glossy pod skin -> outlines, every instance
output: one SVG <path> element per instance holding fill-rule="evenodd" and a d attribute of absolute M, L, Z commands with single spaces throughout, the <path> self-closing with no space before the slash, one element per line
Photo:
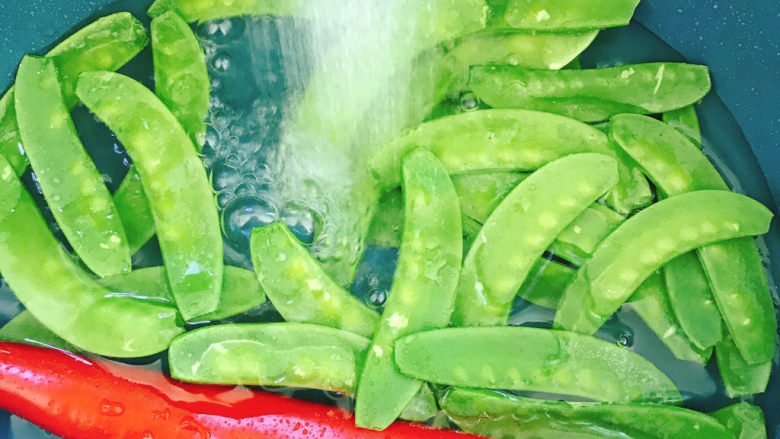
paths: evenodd
<path fill-rule="evenodd" d="M 539 31 L 568 32 L 575 30 L 596 29 L 624 26 L 628 24 L 640 0 L 599 0 L 584 2 L 577 0 L 511 0 L 507 4 L 503 18 L 504 22 L 512 27 Z"/>
<path fill-rule="evenodd" d="M 441 401 L 442 408 L 463 430 L 477 434 L 486 434 L 493 429 L 499 428 L 506 432 L 513 431 L 520 433 L 526 428 L 526 424 L 532 424 L 542 419 L 550 424 L 559 426 L 574 425 L 585 431 L 596 433 L 602 430 L 624 432 L 630 435 L 636 433 L 656 439 L 733 439 L 732 433 L 717 421 L 704 414 L 683 408 L 657 405 L 623 404 L 551 401 L 519 397 L 492 391 L 454 388 L 447 392 Z"/>
<path fill-rule="evenodd" d="M 131 254 L 134 254 L 148 242 L 155 233 L 155 221 L 139 175 L 132 166 L 114 194 L 114 203 L 119 213 L 128 242 Z"/>
<path fill-rule="evenodd" d="M 30 195 L 21 185 L 9 163 L 0 155 L 0 272 L 17 297 L 32 315 L 60 337 L 84 351 L 115 357 L 140 357 L 154 354 L 166 349 L 171 339 L 183 331 L 176 309 L 166 304 L 121 297 L 111 297 L 110 291 L 97 284 L 76 264 L 50 232 L 48 226 Z"/>
<path fill-rule="evenodd" d="M 313 323 L 345 330 L 366 337 L 372 336 L 379 320 L 379 315 L 332 280 L 323 270 L 320 265 L 283 223 L 278 222 L 267 226 L 256 228 L 252 231 L 250 242 L 251 255 L 257 278 L 270 300 L 285 320 L 293 322 Z"/>
<path fill-rule="evenodd" d="M 734 341 L 747 361 L 752 364 L 763 363 L 771 360 L 774 354 L 777 337 L 777 323 L 765 268 L 754 240 L 750 236 L 704 247 L 698 250 L 699 258 L 706 272 L 715 301 Z M 687 192 L 706 189 L 728 190 L 728 186 L 700 149 L 667 125 L 647 117 L 631 115 L 621 115 L 613 118 L 611 125 L 611 137 L 642 166 L 646 173 L 667 196 L 674 197 Z"/>
<path fill-rule="evenodd" d="M 744 401 L 723 408 L 710 414 L 734 434 L 735 439 L 766 439 L 766 433 L 765 418 L 764 414 L 760 408 Z"/>
<path fill-rule="evenodd" d="M 449 177 L 439 161 L 429 151 L 418 149 L 406 156 L 403 163 L 404 224 L 399 256 L 392 287 L 379 324 L 375 333 L 362 370 L 356 396 L 356 426 L 382 430 L 392 423 L 419 390 L 422 383 L 399 373 L 393 361 L 395 340 L 407 334 L 447 326 L 452 312 L 462 255 L 461 220 L 457 196 Z"/>
<path fill-rule="evenodd" d="M 616 157 L 616 153 L 604 133 L 588 125 L 565 117 L 543 112 L 508 109 L 474 111 L 446 117 L 422 124 L 382 147 L 368 163 L 379 188 L 387 189 L 398 186 L 400 182 L 400 159 L 416 146 L 428 149 L 441 160 L 448 172 L 452 174 L 480 171 L 533 171 L 552 161 L 572 154 L 594 152 Z M 623 163 L 619 163 L 620 180 L 610 201 L 620 211 L 626 213 L 649 204 L 651 195 L 648 183 L 641 175 L 633 175 Z"/>
<path fill-rule="evenodd" d="M 683 134 L 698 147 L 702 148 L 702 135 L 697 113 L 694 105 L 690 105 L 674 110 L 662 113 L 662 121 Z"/>
<path fill-rule="evenodd" d="M 766 233 L 773 214 L 768 209 L 756 201 L 745 196 L 725 191 L 696 191 L 663 200 L 643 210 L 627 220 L 601 243 L 591 259 L 578 271 L 578 275 L 567 288 L 556 314 L 555 321 L 556 327 L 591 335 L 628 299 L 645 279 L 671 259 L 689 251 L 715 242 Z"/>
<path fill-rule="evenodd" d="M 270 323 L 266 324 L 235 324 L 206 327 L 189 332 L 175 339 L 170 346 L 168 357 L 172 377 L 181 381 L 214 384 L 245 385 L 266 385 L 310 388 L 335 391 L 352 394 L 357 384 L 357 373 L 370 340 L 349 332 L 317 325 L 294 323 Z"/>
<path fill-rule="evenodd" d="M 653 402 L 674 404 L 681 401 L 680 393 L 671 381 L 651 363 L 639 355 L 617 345 L 592 337 L 569 332 L 526 327 L 493 327 L 489 328 L 451 328 L 417 333 L 400 339 L 396 344 L 395 357 L 397 365 L 404 374 L 431 382 L 455 386 L 531 391 L 577 396 L 608 402 Z"/>
<path fill-rule="evenodd" d="M 725 387 L 726 393 L 729 397 L 735 398 L 764 392 L 768 385 L 772 369 L 772 360 L 761 363 L 751 364 L 744 359 L 731 337 L 727 336 L 715 347 L 715 353 L 720 375 Z"/>
<path fill-rule="evenodd" d="M 151 23 L 152 48 L 154 59 L 155 83 L 155 94 L 165 103 L 181 124 L 199 151 L 205 141 L 206 124 L 205 120 L 208 113 L 210 85 L 204 54 L 196 36 L 187 23 L 175 11 L 170 11 L 154 18 Z"/>
<path fill-rule="evenodd" d="M 141 51 L 148 43 L 149 39 L 141 22 L 127 12 L 120 12 L 103 17 L 91 23 L 64 40 L 47 53 L 46 57 L 52 59 L 58 71 L 64 100 L 68 108 L 72 108 L 79 101 L 75 96 L 75 88 L 78 75 L 83 72 L 102 70 L 117 70 Z M 17 174 L 21 176 L 28 165 L 26 157 L 20 154 L 21 139 L 18 132 L 12 87 L 0 100 L 0 152 L 11 164 Z"/>
<path fill-rule="evenodd" d="M 18 314 L 4 325 L 0 329 L 0 340 L 4 341 L 34 345 L 55 348 L 75 353 L 78 349 L 55 334 L 39 322 L 30 312 L 25 310 Z"/>
<path fill-rule="evenodd" d="M 77 95 L 87 107 L 109 126 L 127 149 L 139 174 L 152 211 L 169 282 L 178 307 L 185 319 L 212 312 L 218 307 L 222 282 L 223 260 L 223 247 L 217 210 L 206 172 L 187 135 L 175 117 L 153 93 L 139 83 L 125 76 L 108 72 L 82 73 L 77 86 Z M 125 117 L 128 113 L 138 117 Z"/>
<path fill-rule="evenodd" d="M 555 261 L 543 257 L 538 259 L 532 268 L 526 280 L 517 292 L 518 296 L 536 305 L 552 309 L 556 308 L 562 294 L 568 284 L 575 275 L 576 270 Z"/>
<path fill-rule="evenodd" d="M 63 100 L 56 67 L 51 59 L 26 56 L 21 62 L 16 79 L 15 104 L 22 143 L 47 203 L 67 240 L 84 264 L 99 276 L 102 277 L 130 270 L 130 254 L 125 234 L 110 193 L 102 177 L 81 142 Z"/>
<path fill-rule="evenodd" d="M 495 108 L 517 108 L 551 112 L 571 117 L 586 122 L 599 122 L 619 113 L 634 113 L 645 114 L 665 112 L 689 105 L 698 101 L 709 92 L 711 85 L 707 67 L 680 63 L 647 63 L 605 68 L 580 70 L 566 69 L 557 71 L 537 70 L 511 66 L 472 66 L 470 74 L 469 87 L 482 101 Z"/>
<path fill-rule="evenodd" d="M 225 319 L 245 312 L 265 302 L 265 294 L 256 277 L 254 272 L 239 267 L 225 266 L 223 274 L 219 305 L 215 311 L 196 317 L 196 321 L 213 321 Z M 96 282 L 117 293 L 174 301 L 173 296 L 168 284 L 164 266 L 137 269 L 127 273 L 100 279 Z"/>
<path fill-rule="evenodd" d="M 561 231 L 579 215 L 588 206 L 610 189 L 617 181 L 616 161 L 603 154 L 575 154 L 555 161 L 543 167 L 518 185 L 491 214 L 480 231 L 463 262 L 452 321 L 456 326 L 482 326 L 506 324 L 516 293 L 525 280 L 533 264 Z"/>

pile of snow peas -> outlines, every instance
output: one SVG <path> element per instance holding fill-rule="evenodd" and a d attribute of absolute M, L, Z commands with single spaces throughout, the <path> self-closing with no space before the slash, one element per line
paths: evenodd
<path fill-rule="evenodd" d="M 673 382 L 651 362 L 627 348 L 592 335 L 622 306 L 632 307 L 677 358 L 707 364 L 714 354 L 728 397 L 747 399 L 766 390 L 777 344 L 777 319 L 764 265 L 754 237 L 768 232 L 772 211 L 748 197 L 732 191 L 703 151 L 695 104 L 711 90 L 706 66 L 663 62 L 581 70 L 575 60 L 603 28 L 627 25 L 639 0 L 420 0 L 405 5 L 436 30 L 409 38 L 407 47 L 393 54 L 426 74 L 412 75 L 410 87 L 425 89 L 437 98 L 417 108 L 403 129 L 378 147 L 367 165 L 379 194 L 366 242 L 400 250 L 392 286 L 382 312 L 370 308 L 341 285 L 282 222 L 254 229 L 249 243 L 254 271 L 223 265 L 222 234 L 210 181 L 198 154 L 204 143 L 210 91 L 204 53 L 189 23 L 244 15 L 307 16 L 310 1 L 158 0 L 149 8 L 151 35 L 129 12 L 109 15 L 87 25 L 43 56 L 26 56 L 20 64 L 15 84 L 0 100 L 0 272 L 26 310 L 0 329 L 0 339 L 116 358 L 139 358 L 166 352 L 171 378 L 201 384 L 296 387 L 338 392 L 355 398 L 355 426 L 382 431 L 398 419 L 430 422 L 493 438 L 765 438 L 762 410 L 745 401 L 708 414 L 680 407 L 685 401 Z M 75 130 L 69 111 L 81 103 L 114 132 L 134 163 L 118 190 L 111 195 Z M 349 142 L 382 82 L 368 79 L 356 89 L 352 113 L 336 116 L 330 140 Z M 511 307 L 520 299 L 556 310 L 553 328 L 509 326 Z M 116 71 L 151 43 L 154 60 L 154 91 Z M 69 247 L 58 241 L 19 178 L 30 166 Z M 444 115 L 433 106 L 468 89 L 484 105 L 478 110 Z M 133 269 L 130 257 L 155 234 L 161 247 L 163 266 Z M 240 324 L 223 322 L 269 301 L 285 322 Z M 301 102 L 301 112 L 326 112 L 315 74 Z"/>

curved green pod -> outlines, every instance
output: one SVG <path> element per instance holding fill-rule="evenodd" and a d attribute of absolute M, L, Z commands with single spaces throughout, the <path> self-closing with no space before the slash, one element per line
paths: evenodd
<path fill-rule="evenodd" d="M 395 358 L 401 372 L 415 378 L 435 383 L 457 386 L 529 391 L 576 396 L 607 402 L 639 402 L 676 403 L 681 401 L 680 393 L 671 381 L 651 363 L 635 353 L 617 345 L 594 337 L 569 332 L 526 327 L 492 327 L 488 328 L 452 328 L 421 332 L 402 338 L 396 343 Z"/>
<path fill-rule="evenodd" d="M 128 271 L 131 265 L 128 243 L 110 193 L 100 173 L 82 145 L 64 102 L 56 68 L 52 59 L 27 56 L 21 62 L 16 78 L 15 103 L 20 135 L 27 155 L 47 203 L 50 207 L 53 215 L 70 245 L 88 268 L 101 277 Z"/>
<path fill-rule="evenodd" d="M 707 246 L 698 250 L 699 258 L 707 274 L 712 295 L 732 337 L 747 361 L 754 364 L 770 361 L 774 355 L 777 336 L 777 323 L 765 268 L 753 238 L 744 238 Z M 707 189 L 727 190 L 728 186 L 715 168 L 700 150 L 684 136 L 665 124 L 651 118 L 632 115 L 620 115 L 612 119 L 610 136 L 641 165 L 646 173 L 666 196 L 675 197 L 682 193 Z M 700 299 L 699 315 L 712 308 L 708 296 Z"/>
<path fill-rule="evenodd" d="M 163 351 L 174 337 L 183 331 L 176 309 L 168 305 L 122 297 L 112 297 L 111 292 L 94 282 L 70 257 L 51 233 L 31 196 L 21 185 L 9 163 L 0 155 L 0 213 L 0 271 L 18 299 L 34 317 L 58 336 L 82 350 L 101 355 L 116 357 L 138 357 L 150 355 Z"/>
<path fill-rule="evenodd" d="M 0 328 L 0 340 L 35 345 L 50 347 L 73 352 L 78 350 L 77 348 L 64 340 L 40 323 L 30 312 L 25 310 L 20 313 Z"/>
<path fill-rule="evenodd" d="M 175 11 L 169 11 L 154 18 L 151 22 L 152 49 L 154 61 L 155 93 L 168 107 L 179 121 L 192 140 L 199 151 L 205 142 L 206 122 L 209 106 L 210 83 L 207 71 L 205 56 L 196 36 L 188 24 Z"/>
<path fill-rule="evenodd" d="M 578 266 L 582 265 L 592 254 L 600 243 L 625 220 L 624 216 L 597 202 L 586 209 L 565 228 L 550 247 L 550 252 Z"/>
<path fill-rule="evenodd" d="M 664 344 L 675 357 L 682 360 L 693 361 L 706 365 L 712 356 L 712 347 L 701 349 L 689 339 L 677 320 L 669 302 L 663 278 L 659 273 L 653 273 L 642 283 L 630 298 L 629 305 Z"/>
<path fill-rule="evenodd" d="M 219 305 L 215 311 L 196 317 L 196 321 L 213 321 L 220 320 L 243 313 L 259 305 L 265 301 L 265 294 L 256 277 L 254 272 L 239 267 L 225 266 L 223 276 Z M 161 266 L 137 269 L 130 272 L 100 279 L 96 282 L 115 292 L 173 301 L 173 297 L 166 278 L 165 268 Z"/>
<path fill-rule="evenodd" d="M 169 11 L 174 10 L 189 22 L 203 22 L 225 18 L 249 15 L 292 16 L 297 17 L 306 16 L 306 5 L 311 5 L 311 1 L 293 0 L 182 0 L 156 0 L 146 12 L 152 17 L 157 17 Z"/>
<path fill-rule="evenodd" d="M 495 108 L 518 108 L 556 113 L 587 122 L 599 122 L 619 113 L 634 113 L 645 114 L 665 112 L 695 103 L 705 96 L 711 88 L 708 68 L 704 66 L 679 63 L 647 63 L 605 68 L 576 70 L 572 69 L 554 71 L 530 69 L 505 65 L 473 66 L 470 71 L 469 87 L 482 101 Z"/>
<path fill-rule="evenodd" d="M 114 71 L 120 68 L 141 51 L 148 43 L 149 39 L 142 23 L 128 12 L 120 12 L 100 18 L 84 27 L 65 39 L 45 55 L 52 59 L 58 71 L 64 100 L 67 107 L 72 108 L 79 101 L 75 96 L 75 88 L 78 75 L 82 72 L 104 70 Z M 22 175 L 28 165 L 27 157 L 21 153 L 21 140 L 18 131 L 12 86 L 0 100 L 0 154 L 6 157 L 18 175 Z"/>
<path fill-rule="evenodd" d="M 731 337 L 727 336 L 715 347 L 715 353 L 720 375 L 728 396 L 734 398 L 763 393 L 768 385 L 773 364 L 772 359 L 762 363 L 750 364 L 744 359 Z"/>
<path fill-rule="evenodd" d="M 462 214 L 483 224 L 491 213 L 500 203 L 507 194 L 531 174 L 511 171 L 489 171 L 487 172 L 474 172 L 452 175 L 451 179 L 458 196 Z"/>
<path fill-rule="evenodd" d="M 300 387 L 337 391 L 352 394 L 357 383 L 357 371 L 370 340 L 349 332 L 316 325 L 296 323 L 268 323 L 264 324 L 235 324 L 211 326 L 189 332 L 175 339 L 171 344 L 168 354 L 171 376 L 177 380 L 201 383 L 239 385 L 266 385 Z"/>
<path fill-rule="evenodd" d="M 745 196 L 725 191 L 696 191 L 663 200 L 645 209 L 627 220 L 601 243 L 591 259 L 579 270 L 576 278 L 567 288 L 556 314 L 555 322 L 557 327 L 588 334 L 594 333 L 630 296 L 646 278 L 670 260 L 686 252 L 715 242 L 766 233 L 773 214 L 760 203 Z"/>
<path fill-rule="evenodd" d="M 694 105 L 690 105 L 674 110 L 670 110 L 662 114 L 662 121 L 686 136 L 690 140 L 698 147 L 702 148 L 702 137 L 700 125 L 696 109 Z"/>
<path fill-rule="evenodd" d="M 251 255 L 257 278 L 270 300 L 285 320 L 293 322 L 313 323 L 346 330 L 368 338 L 373 334 L 379 320 L 379 315 L 333 281 L 323 270 L 319 264 L 282 222 L 254 229 L 250 241 Z"/>
<path fill-rule="evenodd" d="M 577 271 L 555 261 L 547 259 L 543 257 L 538 259 L 532 268 L 527 278 L 518 291 L 517 295 L 527 301 L 543 307 L 555 309 L 566 287 Z"/>
<path fill-rule="evenodd" d="M 765 417 L 762 409 L 747 402 L 741 402 L 723 408 L 709 414 L 717 420 L 733 433 L 736 439 L 767 439 L 766 432 Z"/>
<path fill-rule="evenodd" d="M 494 428 L 501 428 L 505 431 L 513 430 L 520 434 L 528 425 L 543 421 L 555 426 L 575 425 L 584 431 L 596 433 L 606 429 L 629 434 L 638 433 L 645 437 L 660 439 L 733 439 L 731 432 L 718 422 L 705 414 L 683 408 L 648 404 L 622 404 L 552 401 L 533 399 L 485 390 L 454 388 L 447 392 L 441 401 L 442 408 L 456 423 L 467 431 L 482 435 Z"/>
<path fill-rule="evenodd" d="M 394 341 L 398 338 L 411 333 L 447 326 L 455 299 L 455 292 L 462 255 L 461 216 L 456 193 L 448 175 L 439 162 L 429 151 L 415 150 L 404 159 L 403 166 L 404 226 L 398 262 L 391 291 L 379 324 L 375 333 L 362 371 L 356 396 L 356 426 L 383 430 L 396 419 L 423 384 L 398 372 L 393 360 Z"/>
<path fill-rule="evenodd" d="M 549 32 L 567 32 L 575 30 L 592 29 L 598 29 L 624 26 L 628 24 L 640 0 L 512 0 L 507 3 L 503 19 L 510 27 Z"/>
<path fill-rule="evenodd" d="M 514 297 L 526 278 L 533 264 L 558 235 L 588 206 L 610 189 L 617 181 L 616 161 L 604 154 L 574 154 L 555 161 L 543 167 L 518 185 L 491 214 L 477 236 L 465 259 L 461 270 L 452 322 L 459 326 L 481 326 L 506 324 Z"/>
<path fill-rule="evenodd" d="M 186 133 L 176 118 L 150 90 L 128 77 L 110 72 L 83 73 L 79 80 L 76 93 L 84 104 L 111 128 L 130 154 L 149 200 L 155 223 L 168 279 L 178 307 L 184 318 L 188 319 L 214 311 L 219 306 L 219 294 L 222 285 L 223 257 L 223 246 L 217 210 L 206 172 Z"/>
<path fill-rule="evenodd" d="M 154 218 L 140 178 L 134 167 L 131 167 L 128 172 L 113 195 L 113 200 L 123 225 L 131 254 L 134 254 L 148 242 L 156 232 Z"/>

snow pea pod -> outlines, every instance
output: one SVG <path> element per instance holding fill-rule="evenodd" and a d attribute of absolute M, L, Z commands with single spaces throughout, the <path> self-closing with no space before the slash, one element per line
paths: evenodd
<path fill-rule="evenodd" d="M 77 351 L 78 349 L 55 334 L 36 320 L 34 316 L 28 311 L 23 311 L 0 328 L 0 340 L 28 344 L 46 346 L 73 352 Z"/>
<path fill-rule="evenodd" d="M 587 29 L 597 29 L 624 26 L 628 24 L 640 0 L 591 0 L 585 2 L 581 0 L 512 0 L 507 4 L 503 20 L 511 27 L 541 31 L 554 31 L 563 32 Z"/>
<path fill-rule="evenodd" d="M 698 147 L 702 148 L 702 137 L 699 120 L 694 105 L 689 105 L 675 110 L 667 111 L 662 114 L 662 120 L 669 125 L 686 136 L 690 140 Z"/>
<path fill-rule="evenodd" d="M 704 247 L 698 250 L 700 260 L 707 274 L 712 294 L 729 331 L 746 360 L 750 363 L 764 363 L 774 356 L 777 333 L 777 323 L 765 269 L 753 238 L 743 238 Z M 651 118 L 633 115 L 621 115 L 613 118 L 611 125 L 611 137 L 640 164 L 646 173 L 665 195 L 672 197 L 691 191 L 710 189 L 728 190 L 727 184 L 702 152 L 684 136 L 665 124 Z M 698 314 L 708 312 L 712 313 L 711 297 L 701 297 Z M 670 269 L 678 269 L 673 265 Z M 685 276 L 691 275 L 684 271 Z"/>
<path fill-rule="evenodd" d="M 197 321 L 210 321 L 221 320 L 247 311 L 259 305 L 265 301 L 265 294 L 253 272 L 239 267 L 225 266 L 224 268 L 219 307 L 214 311 L 197 317 Z M 100 279 L 96 282 L 115 292 L 173 301 L 173 296 L 167 281 L 164 267 L 158 266 L 138 269 L 122 274 Z"/>
<path fill-rule="evenodd" d="M 371 337 L 379 320 L 378 314 L 365 306 L 362 302 L 334 282 L 323 270 L 313 257 L 283 223 L 275 223 L 270 225 L 253 229 L 250 241 L 251 255 L 257 278 L 272 303 L 287 321 L 319 324 L 349 331 L 365 337 Z"/>
<path fill-rule="evenodd" d="M 763 412 L 760 407 L 751 404 L 747 402 L 741 402 L 723 408 L 709 414 L 717 420 L 733 433 L 736 439 L 766 439 L 766 434 L 765 417 Z"/>
<path fill-rule="evenodd" d="M 542 419 L 554 425 L 578 424 L 583 430 L 594 432 L 606 430 L 639 434 L 657 439 L 733 439 L 731 432 L 718 422 L 705 414 L 683 408 L 657 405 L 651 405 L 550 401 L 527 398 L 492 391 L 471 389 L 453 388 L 441 399 L 442 408 L 460 427 L 467 426 L 466 431 L 483 435 L 492 428 L 501 428 L 506 432 L 522 432 L 528 424 L 532 424 Z"/>
<path fill-rule="evenodd" d="M 169 351 L 169 363 L 172 377 L 181 381 L 216 384 L 245 385 L 279 385 L 337 391 L 352 394 L 357 383 L 356 371 L 369 344 L 368 339 L 349 332 L 317 325 L 296 323 L 270 323 L 266 324 L 234 324 L 210 326 L 186 333 L 172 341 Z"/>
<path fill-rule="evenodd" d="M 222 239 L 217 211 L 206 172 L 186 133 L 174 116 L 152 92 L 139 83 L 125 76 L 109 72 L 82 73 L 79 80 L 76 93 L 85 105 L 111 128 L 125 147 L 133 160 L 150 203 L 171 289 L 183 317 L 187 319 L 214 311 L 218 306 L 222 283 L 223 257 Z M 132 113 L 139 117 L 125 117 Z"/>
<path fill-rule="evenodd" d="M 592 254 L 598 245 L 602 241 L 624 221 L 625 217 L 599 203 L 593 203 L 568 225 L 556 239 L 550 248 L 550 252 L 559 256 L 580 267 Z"/>
<path fill-rule="evenodd" d="M 360 376 L 356 399 L 356 426 L 383 430 L 395 420 L 423 384 L 398 372 L 393 361 L 394 340 L 407 334 L 446 326 L 450 319 L 462 256 L 461 219 L 457 196 L 449 176 L 436 158 L 426 150 L 418 149 L 409 154 L 403 162 L 404 225 L 399 257 L 391 291 Z"/>
<path fill-rule="evenodd" d="M 725 387 L 727 395 L 733 398 L 755 394 L 763 393 L 767 388 L 772 368 L 772 360 L 761 363 L 753 364 L 748 363 L 743 357 L 732 339 L 728 335 L 715 347 L 716 358 L 720 375 Z"/>
<path fill-rule="evenodd" d="M 27 56 L 21 62 L 16 78 L 15 105 L 22 142 L 46 201 L 68 242 L 85 265 L 101 277 L 130 270 L 130 253 L 124 231 L 109 191 L 95 165 L 82 145 L 63 100 L 56 67 L 51 59 Z"/>
<path fill-rule="evenodd" d="M 188 24 L 175 11 L 169 11 L 153 19 L 151 23 L 152 47 L 154 60 L 155 94 L 164 102 L 179 121 L 199 151 L 205 142 L 206 124 L 205 120 L 208 113 L 210 85 L 205 59 L 205 55 L 194 33 Z"/>
<path fill-rule="evenodd" d="M 506 109 L 469 112 L 437 119 L 420 125 L 382 147 L 368 163 L 379 188 L 390 188 L 398 186 L 400 179 L 400 162 L 402 157 L 416 147 L 426 148 L 440 159 L 450 174 L 456 174 L 477 171 L 533 171 L 556 159 L 575 153 L 595 152 L 616 157 L 616 152 L 603 133 L 592 127 L 569 118 L 542 112 Z M 623 163 L 618 162 L 621 179 L 615 189 L 615 195 L 610 197 L 615 207 L 625 213 L 648 204 L 651 199 L 649 185 L 643 176 L 632 174 Z"/>
<path fill-rule="evenodd" d="M 311 5 L 311 1 L 295 0 L 205 0 L 156 0 L 149 8 L 147 12 L 150 17 L 157 17 L 169 11 L 174 10 L 189 22 L 202 22 L 225 18 L 248 15 L 295 16 L 305 16 L 307 12 L 306 4 Z"/>
<path fill-rule="evenodd" d="M 82 350 L 112 357 L 137 357 L 151 355 L 166 349 L 171 339 L 183 331 L 176 309 L 168 305 L 122 297 L 112 297 L 111 292 L 94 282 L 70 257 L 51 233 L 31 196 L 21 185 L 9 163 L 0 155 L 0 199 L 3 203 L 0 208 L 4 214 L 0 216 L 0 271 L 19 300 L 35 318 L 60 337 Z"/>
<path fill-rule="evenodd" d="M 424 422 L 435 416 L 439 411 L 435 395 L 428 384 L 423 384 L 418 393 L 406 407 L 399 417 L 400 419 L 417 422 Z"/>
<path fill-rule="evenodd" d="M 526 327 L 492 327 L 488 328 L 452 328 L 421 332 L 397 340 L 395 352 L 396 363 L 402 372 L 412 377 L 446 385 L 544 392 L 553 394 L 578 396 L 606 402 L 645 402 L 676 403 L 682 401 L 679 392 L 671 381 L 651 363 L 637 354 L 612 343 L 593 337 L 570 332 Z"/>
<path fill-rule="evenodd" d="M 518 108 L 562 114 L 586 122 L 599 122 L 619 113 L 632 113 L 647 114 L 669 111 L 697 102 L 709 92 L 711 85 L 707 66 L 678 63 L 647 63 L 605 68 L 576 70 L 568 69 L 555 71 L 530 69 L 508 65 L 498 66 L 473 66 L 470 72 L 469 87 L 482 101 L 495 108 Z"/>
<path fill-rule="evenodd" d="M 570 155 L 546 165 L 519 184 L 491 214 L 477 236 L 464 261 L 458 284 L 457 296 L 452 321 L 457 326 L 481 326 L 506 324 L 514 297 L 534 263 L 560 232 L 588 206 L 610 189 L 617 181 L 616 161 L 606 155 L 589 153 Z"/>
<path fill-rule="evenodd" d="M 760 203 L 745 196 L 725 191 L 696 191 L 663 200 L 643 210 L 627 220 L 601 243 L 591 259 L 579 270 L 576 278 L 567 288 L 556 315 L 556 326 L 578 332 L 592 334 L 614 313 L 647 277 L 673 258 L 691 250 L 715 242 L 767 233 L 772 213 Z"/>
<path fill-rule="evenodd" d="M 526 173 L 507 171 L 495 171 L 491 172 L 473 172 L 462 174 L 457 174 L 450 176 L 459 199 L 462 214 L 483 224 L 491 213 L 500 203 L 509 192 L 530 175 Z"/>
<path fill-rule="evenodd" d="M 575 270 L 557 262 L 543 258 L 539 258 L 534 265 L 525 281 L 518 291 L 518 296 L 530 302 L 543 307 L 555 309 L 566 287 L 575 274 Z"/>
<path fill-rule="evenodd" d="M 72 108 L 78 101 L 74 94 L 76 81 L 79 73 L 100 70 L 117 70 L 142 50 L 148 44 L 148 37 L 142 24 L 128 12 L 120 12 L 103 17 L 89 24 L 64 40 L 53 48 L 46 56 L 52 59 L 58 71 L 64 100 L 67 107 Z M 21 141 L 18 131 L 12 86 L 0 100 L 0 154 L 6 157 L 12 165 L 17 175 L 21 176 L 29 164 L 22 150 Z"/>
<path fill-rule="evenodd" d="M 379 196 L 366 239 L 366 244 L 385 247 L 399 248 L 401 239 L 401 228 L 403 220 L 403 203 L 401 191 L 394 189 L 385 192 Z"/>
<path fill-rule="evenodd" d="M 153 215 L 140 178 L 134 167 L 131 167 L 113 196 L 113 200 L 123 225 L 131 254 L 134 254 L 155 235 L 155 224 Z"/>
<path fill-rule="evenodd" d="M 713 348 L 702 349 L 695 345 L 687 336 L 676 319 L 670 304 L 663 278 L 659 273 L 653 273 L 640 285 L 629 301 L 630 306 L 656 335 L 676 358 L 689 361 L 694 361 L 706 365 L 712 355 Z"/>

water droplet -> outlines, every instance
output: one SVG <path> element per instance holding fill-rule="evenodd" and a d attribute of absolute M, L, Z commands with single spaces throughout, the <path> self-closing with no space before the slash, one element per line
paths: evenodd
<path fill-rule="evenodd" d="M 632 347 L 634 342 L 632 333 L 625 333 L 620 335 L 617 339 L 617 344 L 624 347 Z"/>
<path fill-rule="evenodd" d="M 274 222 L 277 218 L 277 214 L 276 210 L 272 204 L 262 198 L 253 196 L 252 197 L 238 198 L 229 203 L 223 212 L 222 219 L 223 232 L 226 238 L 232 242 L 244 248 L 248 248 L 250 234 L 253 228 L 268 225 Z"/>
<path fill-rule="evenodd" d="M 475 94 L 471 92 L 464 92 L 461 96 L 459 102 L 459 109 L 464 112 L 467 112 L 477 110 L 479 107 L 479 102 Z"/>
<path fill-rule="evenodd" d="M 105 399 L 103 399 L 100 404 L 100 410 L 101 414 L 108 416 L 121 416 L 124 412 L 124 407 L 121 403 L 112 401 Z"/>
<path fill-rule="evenodd" d="M 176 439 L 207 439 L 212 436 L 206 427 L 197 422 L 193 417 L 185 417 L 180 423 L 177 430 Z"/>

